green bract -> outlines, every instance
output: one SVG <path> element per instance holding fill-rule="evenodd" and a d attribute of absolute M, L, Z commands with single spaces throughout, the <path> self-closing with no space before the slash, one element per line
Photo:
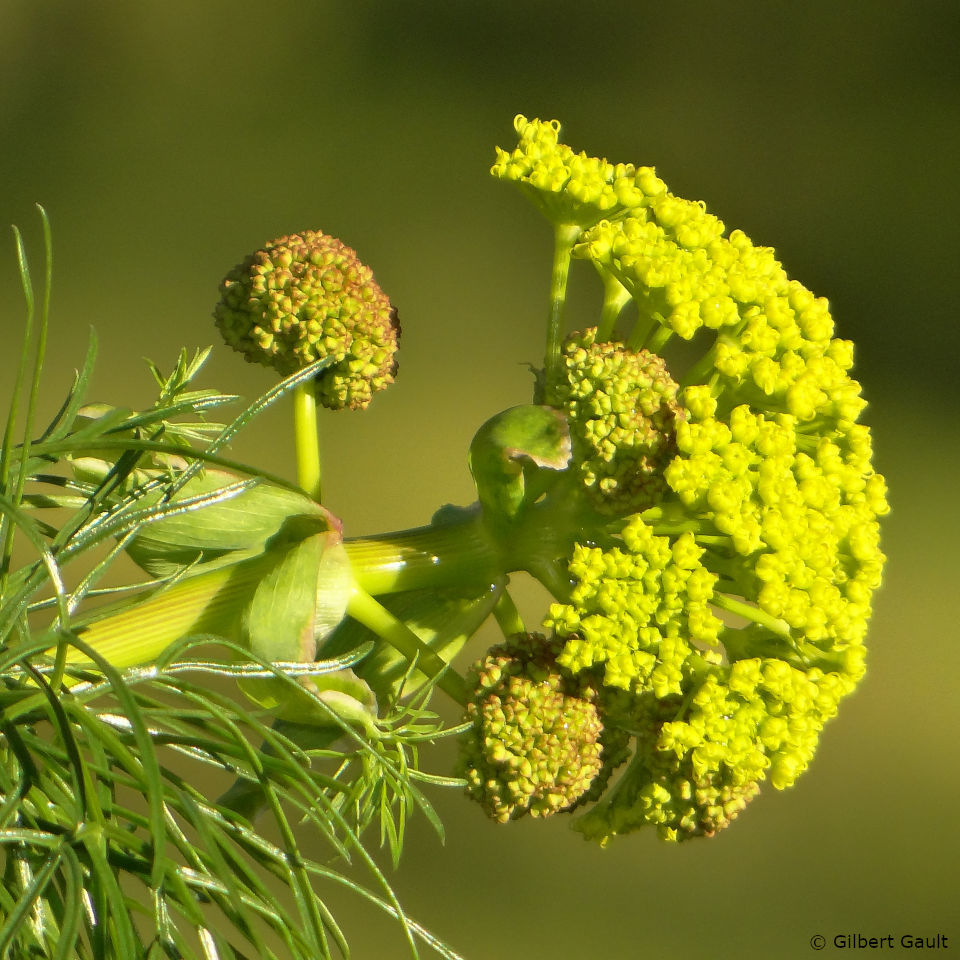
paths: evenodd
<path fill-rule="evenodd" d="M 554 478 L 555 473 L 567 467 L 571 460 L 571 440 L 567 420 L 557 411 L 545 406 L 521 405 L 498 413 L 478 429 L 470 445 L 469 464 L 482 506 L 489 522 L 495 525 L 499 520 L 515 524 L 520 518 L 524 507 L 535 501 Z"/>
<path fill-rule="evenodd" d="M 336 362 L 317 377 L 317 400 L 330 409 L 365 409 L 374 393 L 392 383 L 397 369 L 396 355 L 400 330 L 395 309 L 354 251 L 337 239 L 316 231 L 306 231 L 274 240 L 236 266 L 221 282 L 221 299 L 214 311 L 215 321 L 225 341 L 249 361 L 273 367 L 282 375 L 290 374 L 316 360 L 331 356 Z"/>

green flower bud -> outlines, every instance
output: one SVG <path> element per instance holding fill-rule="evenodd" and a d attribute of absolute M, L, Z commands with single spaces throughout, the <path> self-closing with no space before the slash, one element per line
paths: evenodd
<path fill-rule="evenodd" d="M 273 367 L 284 377 L 319 359 L 333 357 L 336 362 L 317 376 L 317 401 L 331 409 L 363 409 L 370 403 L 373 393 L 393 383 L 397 368 L 396 354 L 400 332 L 396 311 L 355 252 L 340 241 L 315 230 L 276 239 L 243 260 L 221 281 L 221 298 L 214 311 L 215 322 L 226 343 L 253 362 Z"/>
<path fill-rule="evenodd" d="M 539 818 L 570 809 L 596 795 L 606 782 L 614 765 L 623 759 L 617 738 L 605 735 L 597 700 L 597 685 L 584 677 L 573 678 L 556 664 L 556 657 L 564 642 L 535 635 L 519 635 L 490 650 L 472 669 L 473 695 L 465 716 L 473 726 L 462 741 L 458 772 L 468 780 L 467 794 L 480 803 L 492 818 L 502 823 L 528 814 Z"/>

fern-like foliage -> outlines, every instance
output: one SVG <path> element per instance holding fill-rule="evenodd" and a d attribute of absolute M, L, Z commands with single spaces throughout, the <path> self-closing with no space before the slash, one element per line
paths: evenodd
<path fill-rule="evenodd" d="M 152 409 L 138 412 L 88 404 L 86 395 L 96 355 L 96 339 L 53 421 L 38 431 L 35 423 L 46 342 L 51 250 L 48 220 L 41 210 L 46 246 L 46 275 L 38 298 L 20 234 L 14 233 L 27 308 L 26 329 L 0 452 L 0 958 L 156 958 L 246 960 L 348 956 L 347 937 L 325 899 L 342 887 L 395 919 L 413 957 L 425 944 L 432 955 L 457 956 L 404 912 L 376 860 L 364 830 L 373 823 L 395 862 L 401 854 L 407 817 L 417 809 L 442 833 L 420 784 L 446 781 L 418 771 L 418 744 L 444 734 L 441 723 L 421 701 L 396 708 L 368 727 L 347 723 L 317 695 L 313 707 L 330 722 L 308 727 L 277 721 L 239 694 L 236 681 L 264 676 L 311 697 L 297 682 L 297 671 L 314 676 L 347 669 L 366 651 L 312 664 L 279 665 L 252 656 L 227 635 L 183 638 L 149 666 L 119 670 L 85 643 L 73 629 L 90 601 L 117 591 L 99 586 L 107 569 L 137 531 L 175 511 L 199 509 L 271 477 L 219 454 L 234 434 L 275 400 L 315 371 L 308 367 L 247 407 L 226 427 L 207 419 L 237 398 L 192 386 L 206 353 L 181 354 L 169 376 L 150 365 L 160 393 Z M 250 478 L 172 506 L 173 494 L 211 463 Z M 80 458 L 106 455 L 111 467 L 97 480 L 68 468 Z M 80 650 L 88 663 L 78 665 L 67 652 Z M 145 482 L 137 472 L 148 463 L 153 469 Z"/>

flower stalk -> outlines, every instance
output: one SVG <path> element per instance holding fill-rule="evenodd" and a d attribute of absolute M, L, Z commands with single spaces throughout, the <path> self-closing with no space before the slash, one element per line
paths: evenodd
<path fill-rule="evenodd" d="M 315 385 L 313 380 L 296 385 L 293 392 L 293 401 L 297 479 L 298 485 L 308 497 L 318 502 L 322 502 L 322 477 Z"/>
<path fill-rule="evenodd" d="M 552 387 L 558 374 L 560 362 L 560 347 L 563 336 L 562 316 L 566 298 L 566 292 L 573 247 L 582 231 L 576 224 L 560 223 L 554 228 L 554 249 L 551 275 L 545 356 L 544 381 L 546 393 L 546 403 L 553 404 Z"/>

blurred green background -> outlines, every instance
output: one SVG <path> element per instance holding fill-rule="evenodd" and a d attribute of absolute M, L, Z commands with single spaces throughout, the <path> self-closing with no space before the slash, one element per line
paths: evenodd
<path fill-rule="evenodd" d="M 210 344 L 218 279 L 243 255 L 274 236 L 311 226 L 339 236 L 358 250 L 399 308 L 404 329 L 400 381 L 365 414 L 324 415 L 328 503 L 354 535 L 423 523 L 441 502 L 473 500 L 464 454 L 473 431 L 487 416 L 530 395 L 526 362 L 540 359 L 550 252 L 549 231 L 522 199 L 487 176 L 494 145 L 510 143 L 514 113 L 563 120 L 567 142 L 595 154 L 652 164 L 680 196 L 706 199 L 712 212 L 777 250 L 792 275 L 831 300 L 840 335 L 854 339 L 880 466 L 890 483 L 893 512 L 885 526 L 887 581 L 876 603 L 868 678 L 827 731 L 813 768 L 786 794 L 768 790 L 728 832 L 713 840 L 672 847 L 641 833 L 601 850 L 585 843 L 561 820 L 494 827 L 454 792 L 433 795 L 448 827 L 444 847 L 417 821 L 395 884 L 407 910 L 474 960 L 538 957 L 805 957 L 811 936 L 847 933 L 949 935 L 960 949 L 958 842 L 958 517 L 960 328 L 953 303 L 960 259 L 958 157 L 960 150 L 960 4 L 948 2 L 803 3 L 327 2 L 160 2 L 0 0 L 0 222 L 20 224 L 39 264 L 38 200 L 53 221 L 56 265 L 46 413 L 52 413 L 85 349 L 90 324 L 101 337 L 95 397 L 137 407 L 154 396 L 143 355 L 169 368 L 179 348 Z M 232 454 L 293 476 L 288 412 L 278 408 L 240 437 Z M 396 929 L 353 901 L 334 896 L 358 957 L 404 957 Z M 5 402 L 23 313 L 11 241 L 0 259 L 0 329 L 7 347 L 0 373 L 0 402 Z M 210 361 L 205 383 L 252 398 L 273 381 L 223 348 Z M 591 276 L 575 269 L 572 323 L 597 305 Z"/>

